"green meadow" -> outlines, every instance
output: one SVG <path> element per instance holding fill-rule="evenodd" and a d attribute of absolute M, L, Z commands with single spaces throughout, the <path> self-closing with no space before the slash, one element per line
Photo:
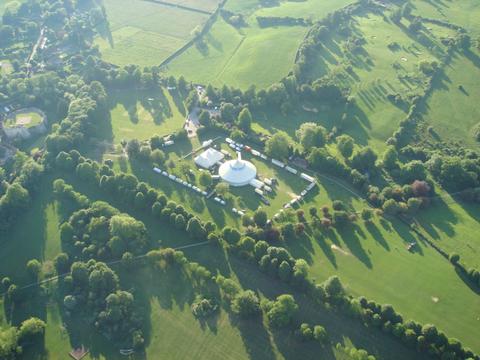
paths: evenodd
<path fill-rule="evenodd" d="M 167 65 L 167 72 L 177 76 L 183 75 L 194 82 L 203 83 L 210 83 L 215 86 L 226 84 L 245 89 L 253 84 L 260 88 L 264 88 L 286 76 L 293 65 L 297 49 L 306 33 L 307 28 L 301 26 L 266 28 L 259 28 L 254 14 L 247 18 L 248 26 L 236 29 L 219 16 L 210 30 L 203 38 L 202 43 L 197 43 Z"/>
<path fill-rule="evenodd" d="M 105 60 L 118 65 L 137 64 L 141 66 L 147 66 L 158 65 L 171 54 L 180 48 L 193 37 L 194 30 L 199 28 L 208 20 L 208 15 L 198 12 L 185 10 L 152 2 L 137 0 L 103 0 L 109 21 L 109 27 L 101 30 L 103 36 L 96 38 L 96 43 L 99 47 Z"/>
<path fill-rule="evenodd" d="M 438 1 L 416 0 L 410 0 L 413 10 L 413 14 L 419 14 L 424 17 L 443 20 L 453 24 L 462 26 L 473 35 L 480 35 L 480 24 L 478 20 L 480 16 L 480 3 L 475 0 L 458 0 L 454 2 L 450 1 Z"/>
<path fill-rule="evenodd" d="M 146 140 L 156 134 L 161 136 L 167 135 L 182 128 L 186 117 L 186 111 L 182 101 L 176 92 L 171 93 L 165 89 L 158 90 L 133 92 L 129 91 L 119 91 L 110 95 L 110 104 L 111 128 L 101 129 L 101 135 L 115 144 L 119 144 L 123 140 L 129 140 L 133 139 Z"/>
<path fill-rule="evenodd" d="M 478 148 L 478 142 L 475 138 L 475 127 L 479 122 L 480 111 L 478 107 L 478 99 L 480 96 L 480 89 L 478 85 L 478 80 L 480 76 L 480 52 L 473 50 L 466 54 L 458 53 L 455 54 L 451 63 L 447 66 L 442 75 L 435 84 L 435 90 L 429 98 L 425 106 L 425 118 L 428 124 L 433 127 L 434 136 L 448 142 L 452 141 L 456 141 L 473 148 Z"/>
<path fill-rule="evenodd" d="M 338 275 L 351 293 L 355 295 L 362 295 L 382 303 L 392 304 L 406 319 L 415 319 L 423 323 L 433 323 L 451 336 L 461 339 L 463 343 L 478 352 L 479 346 L 480 298 L 459 276 L 452 265 L 413 233 L 403 224 L 395 220 L 390 222 L 380 219 L 367 226 L 360 221 L 353 225 L 340 230 L 324 231 L 312 230 L 303 238 L 287 242 L 288 247 L 294 256 L 304 258 L 310 263 L 312 275 L 320 282 L 332 275 Z M 409 242 L 416 242 L 415 250 L 411 253 L 405 248 Z"/>

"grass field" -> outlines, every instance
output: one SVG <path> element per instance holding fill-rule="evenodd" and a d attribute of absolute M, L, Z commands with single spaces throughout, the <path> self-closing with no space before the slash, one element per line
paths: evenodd
<path fill-rule="evenodd" d="M 278 6 L 267 7 L 263 8 L 256 12 L 257 17 L 258 16 L 287 17 L 304 18 L 315 20 L 322 19 L 327 15 L 345 6 L 355 2 L 352 0 L 307 0 L 305 1 L 281 1 Z"/>
<path fill-rule="evenodd" d="M 167 72 L 177 76 L 183 75 L 188 79 L 192 81 L 205 84 L 210 83 L 216 86 L 226 84 L 244 89 L 253 84 L 261 88 L 265 88 L 287 75 L 293 64 L 296 51 L 308 28 L 299 26 L 270 28 L 259 28 L 253 15 L 248 18 L 248 26 L 239 30 L 228 24 L 220 16 L 210 30 L 204 37 L 204 44 L 191 47 L 168 64 Z"/>
<path fill-rule="evenodd" d="M 422 94 L 426 76 L 419 71 L 420 61 L 439 61 L 440 57 L 445 55 L 445 48 L 440 41 L 441 37 L 451 35 L 451 31 L 439 26 L 430 26 L 415 36 L 407 31 L 408 22 L 397 25 L 377 14 L 363 13 L 354 17 L 352 31 L 364 39 L 364 44 L 357 51 L 348 53 L 344 50 L 347 36 L 337 33 L 331 34 L 317 51 L 317 62 L 310 70 L 308 76 L 312 79 L 327 75 L 335 75 L 338 82 L 352 90 L 352 95 L 356 98 L 357 108 L 349 114 L 351 121 L 346 130 L 361 144 L 370 144 L 380 150 L 385 147 L 385 140 L 389 138 L 398 127 L 398 123 L 406 116 L 407 107 L 393 104 L 386 96 L 400 94 L 405 97 Z M 351 67 L 348 71 L 347 64 Z"/>
<path fill-rule="evenodd" d="M 40 124 L 43 120 L 43 116 L 39 113 L 34 111 L 25 112 L 19 111 L 21 112 L 16 112 L 14 117 L 7 118 L 6 124 L 5 122 L 6 127 L 17 126 L 23 126 L 27 128 L 36 126 Z"/>
<path fill-rule="evenodd" d="M 463 144 L 474 148 L 478 148 L 478 143 L 474 137 L 474 133 L 473 129 L 480 121 L 480 111 L 477 100 L 480 96 L 480 88 L 477 80 L 480 76 L 480 53 L 473 51 L 466 56 L 460 54 L 456 54 L 452 62 L 445 70 L 444 74 L 434 85 L 435 90 L 428 100 L 426 106 L 425 113 L 425 117 L 429 125 L 431 125 L 441 140 L 450 141 L 458 141 Z"/>
<path fill-rule="evenodd" d="M 105 60 L 118 65 L 137 64 L 141 66 L 159 65 L 169 55 L 180 48 L 193 37 L 194 30 L 199 28 L 208 20 L 208 15 L 198 12 L 190 11 L 141 0 L 103 0 L 106 10 L 110 25 L 108 29 L 104 29 L 102 37 L 97 38 L 96 42 L 99 46 Z"/>
<path fill-rule="evenodd" d="M 104 136 L 117 145 L 122 139 L 129 140 L 135 138 L 141 140 L 147 139 L 155 135 L 167 135 L 182 128 L 186 117 L 185 110 L 182 102 L 175 93 L 171 93 L 164 89 L 151 91 L 141 92 L 120 91 L 111 94 L 110 101 L 111 129 L 104 129 Z"/>
<path fill-rule="evenodd" d="M 462 26 L 473 35 L 480 35 L 480 24 L 478 20 L 480 16 L 480 3 L 475 0 L 440 1 L 436 0 L 432 1 L 424 0 L 411 0 L 410 2 L 413 6 L 413 14 L 418 14 L 425 17 L 448 21 L 453 24 Z"/>
<path fill-rule="evenodd" d="M 337 342 L 366 349 L 375 355 L 394 360 L 423 358 L 378 330 L 366 333 L 362 325 L 354 319 L 344 318 L 330 311 L 320 311 L 306 299 L 296 294 L 301 309 L 296 319 L 297 322 L 307 321 L 312 324 L 322 324 L 328 331 L 332 344 L 324 347 L 312 343 L 307 345 L 296 340 L 290 332 L 271 332 L 260 322 L 239 320 L 223 307 L 218 316 L 206 322 L 197 321 L 191 313 L 190 305 L 199 290 L 191 286 L 190 280 L 177 272 L 148 274 L 143 271 L 126 273 L 119 270 L 123 288 L 135 288 L 136 297 L 146 315 L 147 357 L 187 359 L 194 353 L 196 359 L 246 359 L 290 359 L 300 354 L 305 359 L 320 355 L 327 360 L 341 360 L 343 355 L 336 352 L 332 346 Z M 64 325 L 65 320 L 55 302 L 46 303 L 34 293 L 13 314 L 14 321 L 20 321 L 33 313 L 47 321 L 45 344 L 47 348 L 43 354 L 31 349 L 25 352 L 24 359 L 64 359 L 67 353 L 74 345 L 85 344 L 92 352 L 85 359 L 114 359 L 121 358 L 116 349 L 112 348 L 107 341 L 80 319 L 68 320 L 68 329 Z M 81 182 L 76 182 L 76 177 L 68 174 L 55 174 L 42 185 L 44 197 L 36 198 L 31 208 L 39 219 L 36 209 L 41 209 L 48 214 L 43 226 L 53 228 L 58 232 L 59 217 L 67 216 L 69 212 L 59 211 L 61 205 L 52 200 L 50 188 L 53 177 L 62 176 L 77 190 L 88 195 L 93 200 L 107 200 L 122 211 L 126 211 L 144 222 L 152 238 L 162 240 L 163 246 L 177 246 L 190 243 L 189 239 L 169 226 L 158 222 L 148 214 L 125 208 L 118 199 L 113 199 Z M 262 274 L 255 267 L 237 259 L 228 259 L 220 248 L 207 246 L 185 250 L 186 255 L 192 260 L 205 265 L 212 270 L 234 278 L 245 287 L 259 291 L 262 296 L 273 297 L 292 290 Z M 59 251 L 59 236 L 49 233 L 50 242 L 45 260 Z M 37 241 L 37 227 L 30 226 L 27 218 L 26 227 L 31 242 Z M 20 252 L 9 253 L 10 261 L 24 262 L 19 257 Z M 13 279 L 19 280 L 18 275 L 25 271 L 19 266 Z M 190 339 L 188 347 L 182 346 L 186 338 Z M 9 240 L 18 241 L 15 237 Z"/>
<path fill-rule="evenodd" d="M 480 335 L 480 297 L 462 281 L 451 264 L 430 247 L 417 238 L 402 224 L 397 222 L 389 223 L 382 220 L 366 226 L 360 222 L 353 226 L 348 226 L 343 230 L 328 232 L 315 231 L 304 239 L 291 241 L 289 247 L 295 256 L 304 258 L 311 263 L 311 272 L 319 282 L 334 274 L 339 276 L 353 294 L 366 296 L 382 303 L 390 303 L 407 319 L 411 318 L 424 323 L 433 323 L 451 336 L 461 339 L 463 343 L 476 351 L 480 349 L 477 339 Z M 412 241 L 417 241 L 417 250 L 413 253 L 406 250 L 406 243 Z"/>
<path fill-rule="evenodd" d="M 0 253 L 0 273 L 3 276 L 10 276 L 14 279 L 24 280 L 25 266 L 28 261 L 34 258 L 46 262 L 53 259 L 60 249 L 60 240 L 59 227 L 60 223 L 58 204 L 53 197 L 52 188 L 53 178 L 49 177 L 41 181 L 39 186 L 39 190 L 34 201 L 26 212 L 22 214 L 22 226 L 15 226 L 9 233 L 8 238 L 2 238 L 0 245 L 2 249 Z"/>
<path fill-rule="evenodd" d="M 200 10 L 213 12 L 216 8 L 218 5 L 220 1 L 218 0 L 167 0 L 166 2 L 183 6 L 195 9 L 200 9 Z"/>
<path fill-rule="evenodd" d="M 444 200 L 435 200 L 430 208 L 420 213 L 416 218 L 423 229 L 430 237 L 434 242 L 448 253 L 456 253 L 460 255 L 462 264 L 463 262 L 468 269 L 469 267 L 480 268 L 480 242 L 475 231 L 471 230 L 477 228 L 479 224 L 478 208 L 474 205 L 457 202 L 445 193 Z"/>
<path fill-rule="evenodd" d="M 21 0 L 0 0 L 0 15 L 2 15 L 6 8 L 10 7 L 15 8 L 19 6 L 23 1 Z"/>

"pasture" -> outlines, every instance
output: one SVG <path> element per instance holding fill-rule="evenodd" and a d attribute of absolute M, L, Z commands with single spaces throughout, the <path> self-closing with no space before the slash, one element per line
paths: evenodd
<path fill-rule="evenodd" d="M 467 269 L 472 267 L 476 268 L 480 268 L 480 242 L 475 231 L 471 231 L 479 225 L 478 208 L 474 205 L 457 201 L 452 197 L 444 193 L 441 199 L 434 199 L 431 207 L 418 214 L 417 219 L 420 226 L 429 237 L 433 241 L 441 248 L 450 254 L 455 253 L 460 254 L 460 261 L 465 265 Z"/>
<path fill-rule="evenodd" d="M 101 136 L 115 144 L 119 143 L 123 140 L 129 140 L 134 139 L 145 140 L 155 135 L 167 135 L 182 128 L 186 117 L 186 111 L 183 104 L 179 96 L 175 91 L 171 93 L 165 89 L 133 92 L 129 91 L 120 91 L 112 93 L 109 98 L 110 104 L 111 128 L 102 129 Z"/>
<path fill-rule="evenodd" d="M 180 48 L 193 37 L 194 30 L 201 28 L 208 18 L 207 14 L 164 5 L 157 3 L 139 0 L 104 0 L 109 26 L 101 31 L 103 36 L 96 38 L 96 43 L 99 47 L 105 60 L 118 65 L 136 64 L 142 66 L 158 65 L 172 53 Z"/>
<path fill-rule="evenodd" d="M 341 229 L 328 231 L 310 230 L 305 237 L 287 242 L 288 247 L 295 256 L 304 258 L 310 263 L 312 274 L 319 283 L 332 275 L 338 275 L 351 293 L 355 295 L 363 295 L 379 302 L 392 304 L 406 319 L 413 319 L 425 323 L 433 323 L 451 336 L 461 339 L 464 344 L 478 352 L 479 346 L 477 339 L 479 335 L 480 303 L 479 296 L 463 282 L 452 265 L 413 233 L 403 224 L 395 220 L 391 222 L 380 219 L 366 225 L 359 221 L 353 225 L 348 225 Z M 409 252 L 405 246 L 410 242 L 416 242 L 415 251 Z"/>
<path fill-rule="evenodd" d="M 424 92 L 423 85 L 426 77 L 419 69 L 419 63 L 426 61 L 439 61 L 440 57 L 445 55 L 447 49 L 440 43 L 440 38 L 450 32 L 438 27 L 431 27 L 414 36 L 407 32 L 407 22 L 397 25 L 377 14 L 365 13 L 354 17 L 351 33 L 363 39 L 363 45 L 354 51 L 346 52 L 348 37 L 339 33 L 332 33 L 317 52 L 316 64 L 310 71 L 309 76 L 312 80 L 325 75 L 335 76 L 339 83 L 350 88 L 358 106 L 355 111 L 348 114 L 351 121 L 346 131 L 362 144 L 368 143 L 379 149 L 385 148 L 384 143 L 398 127 L 398 123 L 406 116 L 406 107 L 392 102 L 387 96 L 399 94 L 404 97 L 418 95 Z M 348 129 L 353 124 L 354 128 Z"/>
<path fill-rule="evenodd" d="M 480 25 L 478 21 L 480 14 L 480 3 L 475 0 L 442 1 L 412 0 L 410 2 L 412 6 L 414 15 L 418 14 L 424 17 L 446 21 L 450 23 L 464 27 L 469 32 L 473 35 L 480 35 Z"/>
<path fill-rule="evenodd" d="M 218 17 L 209 32 L 203 37 L 203 41 L 191 47 L 167 65 L 167 73 L 177 76 L 182 75 L 194 82 L 206 84 L 208 83 L 220 87 L 225 84 L 245 89 L 251 85 L 255 85 L 260 88 L 265 88 L 287 75 L 293 64 L 296 51 L 307 30 L 307 27 L 300 26 L 269 28 L 260 28 L 253 14 L 247 20 L 249 26 L 238 29 L 229 24 L 222 18 Z"/>
<path fill-rule="evenodd" d="M 448 142 L 457 141 L 472 148 L 478 148 L 478 142 L 475 137 L 475 127 L 479 122 L 479 118 L 480 112 L 477 100 L 480 95 L 480 89 L 478 85 L 478 79 L 480 76 L 480 52 L 473 50 L 466 55 L 460 53 L 456 53 L 452 61 L 446 68 L 442 75 L 434 84 L 434 91 L 426 103 L 425 107 L 425 118 L 427 122 L 433 129 L 433 136 L 440 139 Z"/>
<path fill-rule="evenodd" d="M 308 0 L 304 1 L 280 1 L 277 6 L 265 7 L 256 12 L 256 16 L 284 17 L 304 18 L 314 20 L 325 18 L 328 14 L 340 9 L 345 6 L 353 3 L 356 1 L 348 0 Z"/>

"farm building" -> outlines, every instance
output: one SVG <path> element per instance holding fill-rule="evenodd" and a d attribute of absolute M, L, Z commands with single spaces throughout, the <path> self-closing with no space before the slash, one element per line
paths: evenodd
<path fill-rule="evenodd" d="M 224 154 L 212 148 L 209 148 L 203 152 L 194 159 L 195 163 L 200 167 L 207 169 L 209 169 L 215 165 L 215 164 L 224 159 Z"/>
<path fill-rule="evenodd" d="M 232 186 L 236 186 L 235 187 L 247 185 L 256 177 L 257 171 L 256 167 L 252 163 L 241 158 L 241 154 L 239 151 L 237 154 L 237 159 L 231 160 L 226 162 L 220 166 L 219 170 L 219 174 L 221 178 Z"/>

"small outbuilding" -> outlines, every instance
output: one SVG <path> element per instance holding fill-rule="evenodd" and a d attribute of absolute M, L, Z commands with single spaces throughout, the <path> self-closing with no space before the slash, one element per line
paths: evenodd
<path fill-rule="evenodd" d="M 197 165 L 198 166 L 206 169 L 210 169 L 212 167 L 220 161 L 224 159 L 224 155 L 223 153 L 212 148 L 209 148 L 203 152 L 196 157 L 195 156 L 194 160 Z"/>

